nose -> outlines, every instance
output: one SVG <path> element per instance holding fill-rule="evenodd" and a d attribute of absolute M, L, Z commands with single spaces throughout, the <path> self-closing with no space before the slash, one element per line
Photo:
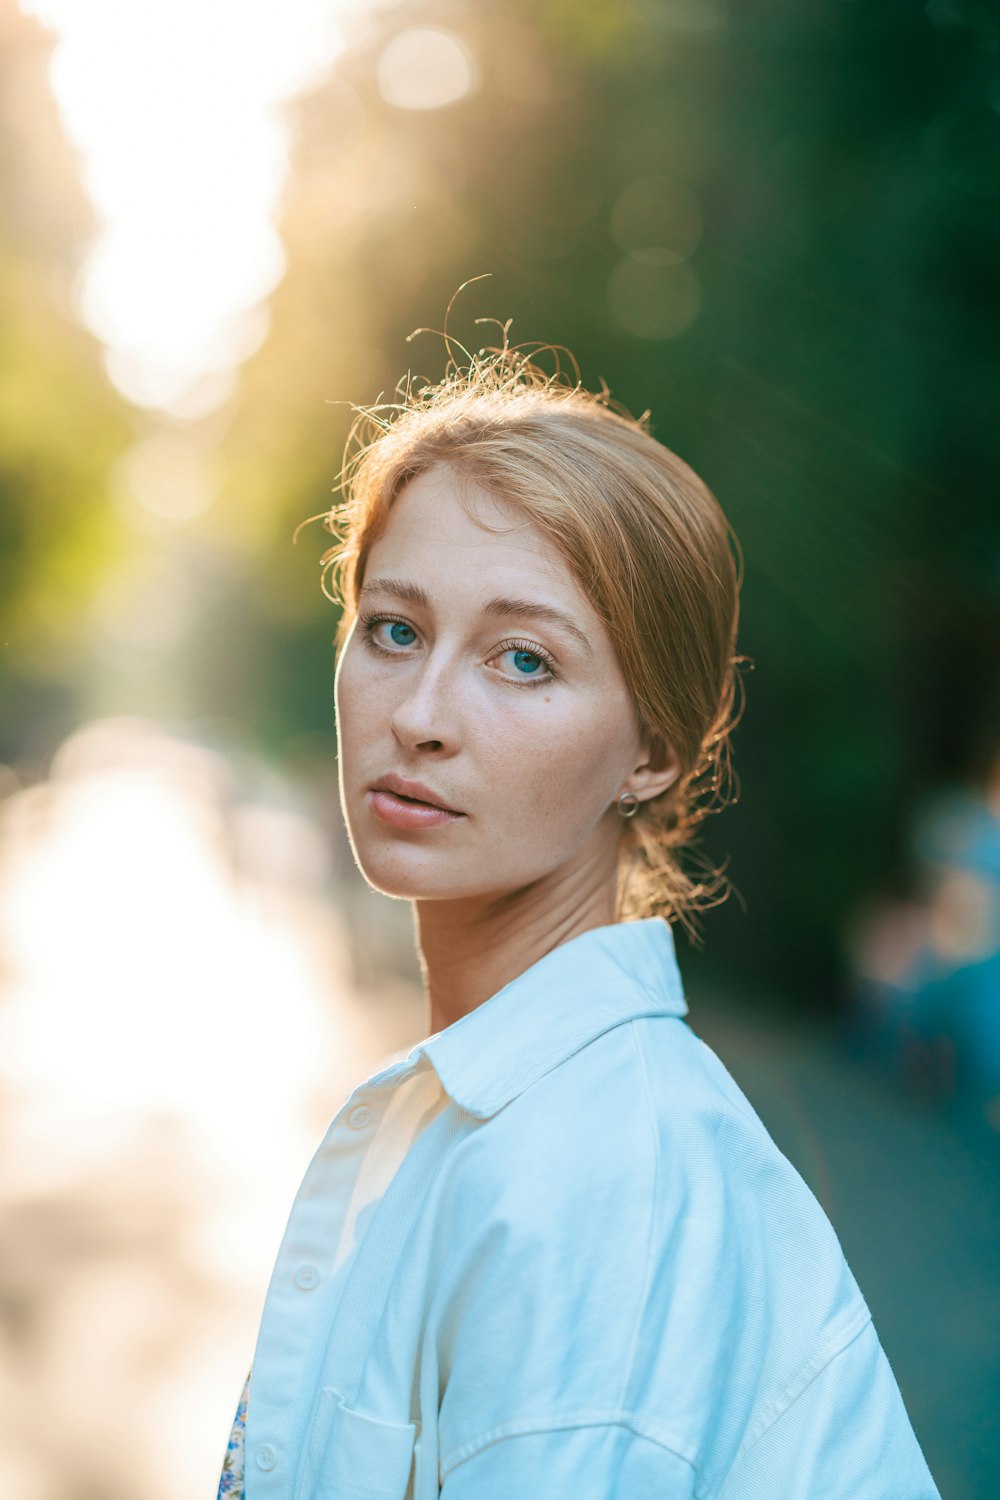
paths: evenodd
<path fill-rule="evenodd" d="M 407 686 L 390 719 L 390 726 L 397 741 L 405 750 L 418 749 L 453 752 L 460 743 L 454 669 L 450 674 L 443 661 L 435 666 L 426 660 L 420 667 L 414 667 L 413 676 L 407 674 Z"/>

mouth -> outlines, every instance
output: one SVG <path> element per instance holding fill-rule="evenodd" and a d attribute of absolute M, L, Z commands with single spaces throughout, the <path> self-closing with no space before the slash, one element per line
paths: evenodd
<path fill-rule="evenodd" d="M 457 822 L 463 819 L 465 815 L 434 802 L 392 790 L 384 785 L 368 788 L 367 799 L 371 813 L 381 822 L 401 830 L 419 830 Z"/>
<path fill-rule="evenodd" d="M 376 795 L 384 795 L 400 805 L 442 813 L 455 817 L 465 815 L 445 801 L 435 790 L 422 783 L 392 774 L 381 778 L 369 787 L 369 793 Z"/>

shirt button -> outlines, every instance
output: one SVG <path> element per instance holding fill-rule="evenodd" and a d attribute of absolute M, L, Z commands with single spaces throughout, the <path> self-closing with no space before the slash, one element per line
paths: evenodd
<path fill-rule="evenodd" d="M 268 1471 L 273 1470 L 277 1464 L 277 1455 L 275 1450 L 270 1444 L 263 1444 L 257 1449 L 256 1456 L 256 1461 L 257 1465 L 261 1470 Z"/>
<path fill-rule="evenodd" d="M 351 1128 L 358 1130 L 362 1129 L 368 1122 L 372 1112 L 370 1106 L 363 1104 L 359 1104 L 351 1110 L 348 1116 L 348 1122 Z"/>
<path fill-rule="evenodd" d="M 316 1286 L 320 1280 L 318 1268 L 311 1264 L 303 1264 L 297 1270 L 294 1277 L 296 1285 L 303 1289 L 308 1290 Z"/>

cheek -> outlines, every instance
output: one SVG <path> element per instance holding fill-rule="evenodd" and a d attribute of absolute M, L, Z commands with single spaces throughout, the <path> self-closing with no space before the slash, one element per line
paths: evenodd
<path fill-rule="evenodd" d="M 616 718 L 600 703 L 581 708 L 580 703 L 567 703 L 565 711 L 559 711 L 557 693 L 547 703 L 542 689 L 541 712 L 481 722 L 481 758 L 496 796 L 490 800 L 506 819 L 527 824 L 541 835 L 551 831 L 554 824 L 590 826 L 612 799 L 628 753 L 621 730 L 627 715 Z"/>
<path fill-rule="evenodd" d="M 337 733 L 342 756 L 364 740 L 378 712 L 374 694 L 370 690 L 366 691 L 359 668 L 356 651 L 348 644 L 341 656 L 335 676 L 334 693 Z"/>

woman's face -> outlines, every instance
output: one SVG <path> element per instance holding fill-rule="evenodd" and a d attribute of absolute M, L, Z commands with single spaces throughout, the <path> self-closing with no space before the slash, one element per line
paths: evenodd
<path fill-rule="evenodd" d="M 368 882 L 387 895 L 416 899 L 498 898 L 556 874 L 594 873 L 594 861 L 612 878 L 621 823 L 614 805 L 630 772 L 644 760 L 637 718 L 610 636 L 555 546 L 535 524 L 439 465 L 408 482 L 393 503 L 385 530 L 368 553 L 358 615 L 337 664 L 336 695 L 341 800 L 356 860 Z M 461 814 L 442 818 L 375 785 L 389 776 L 423 784 L 410 790 Z"/>

